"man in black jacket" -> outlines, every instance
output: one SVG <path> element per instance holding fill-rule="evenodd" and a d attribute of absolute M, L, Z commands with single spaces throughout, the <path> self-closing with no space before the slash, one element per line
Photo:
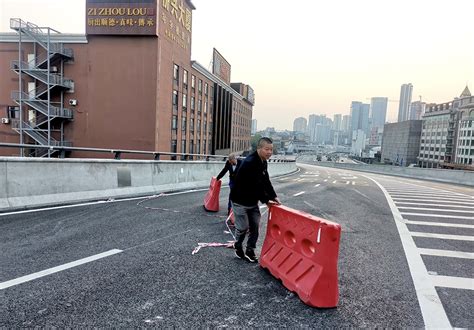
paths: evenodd
<path fill-rule="evenodd" d="M 258 239 L 259 231 L 259 224 L 261 216 L 258 204 L 259 201 L 268 205 L 273 204 L 281 204 L 271 184 L 267 170 L 267 160 L 271 157 L 273 150 L 272 139 L 263 136 L 258 142 L 257 147 L 257 151 L 251 154 L 243 161 L 235 178 L 235 183 L 231 193 L 232 206 L 235 219 L 236 235 L 236 242 L 234 243 L 235 253 L 237 257 L 255 263 L 258 259 L 255 254 L 256 243 Z M 243 250 L 243 244 L 247 231 L 249 232 L 245 254 Z"/>
<path fill-rule="evenodd" d="M 229 174 L 229 188 L 230 188 L 228 204 L 228 213 L 227 213 L 229 216 L 232 206 L 230 196 L 230 192 L 231 192 L 234 185 L 234 179 L 237 172 L 242 162 L 242 160 L 236 158 L 235 154 L 230 154 L 223 168 L 216 178 L 218 180 L 219 180 L 225 175 L 228 170 Z"/>

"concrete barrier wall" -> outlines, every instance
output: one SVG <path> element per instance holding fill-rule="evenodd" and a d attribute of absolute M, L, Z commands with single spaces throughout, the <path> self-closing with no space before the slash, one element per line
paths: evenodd
<path fill-rule="evenodd" d="M 4 157 L 0 157 L 0 211 L 38 207 L 95 200 L 148 195 L 165 192 L 208 187 L 211 177 L 217 175 L 224 166 L 224 161 L 158 161 L 75 159 L 47 159 Z M 296 162 L 269 162 L 269 176 L 278 176 L 296 171 Z"/>
<path fill-rule="evenodd" d="M 442 182 L 459 184 L 471 186 L 474 186 L 474 172 L 470 171 L 453 170 L 445 169 L 412 168 L 395 166 L 375 165 L 367 165 L 343 163 L 325 162 L 318 162 L 310 164 L 321 166 L 332 167 L 358 171 L 374 173 L 397 176 L 420 179 Z"/>

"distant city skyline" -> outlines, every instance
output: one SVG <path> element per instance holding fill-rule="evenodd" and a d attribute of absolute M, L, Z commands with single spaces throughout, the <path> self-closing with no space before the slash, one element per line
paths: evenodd
<path fill-rule="evenodd" d="M 474 42 L 474 26 L 471 22 L 471 0 L 435 1 L 430 2 L 406 0 L 375 2 L 369 0 L 329 2 L 301 0 L 293 12 L 287 2 L 241 0 L 215 1 L 191 0 L 197 9 L 193 13 L 192 58 L 209 69 L 214 46 L 232 66 L 232 81 L 248 83 L 255 91 L 254 119 L 258 120 L 258 131 L 268 127 L 291 130 L 294 117 L 307 117 L 311 114 L 326 114 L 330 119 L 335 114 L 349 115 L 352 101 L 368 102 L 372 97 L 382 96 L 392 100 L 399 100 L 401 84 L 408 82 L 413 84 L 412 99 L 430 103 L 450 102 L 467 84 L 471 89 L 474 78 Z M 40 5 L 38 0 L 1 0 L 0 5 L 0 31 L 10 32 L 9 17 L 18 17 L 43 26 L 49 26 L 62 32 L 85 33 L 85 0 L 42 0 Z M 387 108 L 387 121 L 394 122 L 398 120 L 398 103 L 390 101 Z M 424 24 L 406 24 L 406 21 L 420 21 Z M 75 15 L 57 15 L 62 12 Z M 356 16 L 358 24 L 352 24 Z"/>

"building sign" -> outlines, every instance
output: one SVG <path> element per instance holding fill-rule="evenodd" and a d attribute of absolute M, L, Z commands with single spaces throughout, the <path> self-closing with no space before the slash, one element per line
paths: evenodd
<path fill-rule="evenodd" d="M 253 105 L 255 104 L 255 98 L 254 91 L 251 87 L 247 85 L 247 93 L 246 97 L 249 102 Z"/>
<path fill-rule="evenodd" d="M 160 23 L 164 27 L 163 31 L 166 38 L 180 46 L 182 49 L 190 50 L 191 40 L 192 14 L 191 9 L 187 6 L 187 2 L 180 0 L 161 0 Z"/>
<path fill-rule="evenodd" d="M 130 0 L 86 0 L 86 34 L 91 35 L 156 35 L 157 30 L 156 9 L 156 0 L 140 0 L 136 1 Z"/>
<path fill-rule="evenodd" d="M 214 48 L 213 51 L 213 69 L 212 73 L 222 79 L 228 84 L 230 84 L 231 66 L 219 52 Z"/>

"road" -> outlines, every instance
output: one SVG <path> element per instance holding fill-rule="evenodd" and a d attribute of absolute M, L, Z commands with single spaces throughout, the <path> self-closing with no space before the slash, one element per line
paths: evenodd
<path fill-rule="evenodd" d="M 339 255 L 339 307 L 330 309 L 310 308 L 257 264 L 250 264 L 234 257 L 232 250 L 224 247 L 202 247 L 196 255 L 191 252 L 201 243 L 225 243 L 232 239 L 224 223 L 228 189 L 222 188 L 219 213 L 206 213 L 202 207 L 203 191 L 185 192 L 145 198 L 103 202 L 33 211 L 0 214 L 0 327 L 94 326 L 99 327 L 312 327 L 473 327 L 473 250 L 474 190 L 468 187 L 414 180 L 300 164 L 299 172 L 271 180 L 284 205 L 342 224 L 342 233 Z M 266 207 L 262 207 L 262 226 L 258 249 L 262 246 L 266 228 Z"/>

